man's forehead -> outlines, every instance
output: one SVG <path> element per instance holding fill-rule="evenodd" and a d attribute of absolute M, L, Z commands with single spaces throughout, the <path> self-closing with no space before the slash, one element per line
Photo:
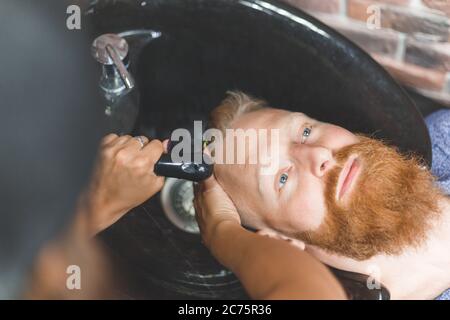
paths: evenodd
<path fill-rule="evenodd" d="M 244 140 L 237 144 L 235 139 L 231 150 L 226 152 L 245 152 L 245 164 L 243 168 L 244 171 L 250 169 L 249 171 L 258 170 L 260 163 L 260 152 L 261 144 L 265 144 L 265 147 L 266 153 L 272 151 L 270 148 L 275 142 L 278 147 L 277 152 L 283 152 L 280 148 L 286 145 L 284 142 L 289 141 L 292 131 L 296 124 L 306 121 L 309 119 L 305 114 L 281 109 L 269 108 L 256 111 L 243 115 L 237 119 L 230 129 L 236 130 L 234 139 L 244 138 Z M 243 169 L 238 166 L 234 166 L 234 170 Z M 255 139 L 247 140 L 248 134 Z M 256 163 L 248 160 L 258 158 Z M 248 132 L 254 129 L 253 135 Z M 242 130 L 241 134 L 237 134 L 238 130 Z M 278 156 L 272 152 L 271 156 Z M 264 129 L 263 132 L 258 130 Z"/>
<path fill-rule="evenodd" d="M 305 117 L 305 115 L 298 112 L 294 112 L 282 109 L 268 108 L 260 110 L 251 112 L 243 115 L 236 119 L 232 126 L 235 129 L 239 128 L 246 129 L 252 128 L 256 129 L 263 128 L 270 128 L 280 126 L 284 121 L 289 119 L 293 116 L 301 116 Z"/>
<path fill-rule="evenodd" d="M 298 112 L 294 112 L 282 109 L 268 108 L 252 112 L 243 115 L 236 119 L 230 129 L 233 130 L 240 129 L 244 130 L 253 129 L 278 129 L 289 130 L 290 126 L 299 118 L 308 118 L 305 114 Z M 258 172 L 260 165 L 257 158 L 257 163 L 250 163 L 249 158 L 254 158 L 259 156 L 258 152 L 259 150 L 258 145 L 249 146 L 247 139 L 244 143 L 232 143 L 233 149 L 228 151 L 238 152 L 238 150 L 245 150 L 245 160 L 244 164 L 229 163 L 227 164 L 221 165 L 221 171 L 227 175 L 232 175 L 233 179 L 240 178 L 246 179 L 249 174 L 254 174 Z M 273 142 L 270 133 L 266 139 L 267 147 L 269 148 Z M 257 139 L 260 139 L 257 134 Z M 258 144 L 261 141 L 257 140 Z"/>

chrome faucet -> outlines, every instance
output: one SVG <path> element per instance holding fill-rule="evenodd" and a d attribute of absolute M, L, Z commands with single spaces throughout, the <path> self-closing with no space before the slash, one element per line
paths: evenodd
<path fill-rule="evenodd" d="M 128 70 L 127 62 L 129 49 L 127 41 L 116 34 L 105 34 L 95 39 L 92 45 L 92 53 L 95 58 L 103 67 L 102 77 L 100 83 L 100 87 L 106 92 L 113 94 L 118 94 L 123 93 L 124 90 L 131 90 L 134 88 L 135 84 L 134 80 Z"/>
<path fill-rule="evenodd" d="M 135 81 L 130 73 L 128 69 L 130 64 L 129 46 L 126 40 L 118 35 L 114 34 L 105 34 L 94 40 L 91 48 L 92 54 L 102 67 L 102 73 L 99 85 L 101 93 L 105 102 L 104 108 L 104 112 L 107 119 L 108 131 L 118 134 L 129 134 L 134 130 L 139 109 L 139 94 L 135 87 Z"/>

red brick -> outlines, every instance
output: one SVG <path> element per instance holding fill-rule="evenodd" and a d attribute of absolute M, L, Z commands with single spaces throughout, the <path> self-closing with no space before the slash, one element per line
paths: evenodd
<path fill-rule="evenodd" d="M 386 27 L 410 34 L 419 33 L 434 35 L 443 41 L 447 40 L 449 36 L 450 20 L 444 16 L 436 14 L 428 13 L 418 10 L 399 10 L 392 7 L 387 7 L 382 9 L 381 18 L 381 23 L 383 27 Z"/>
<path fill-rule="evenodd" d="M 359 22 L 349 19 L 341 19 L 343 18 L 327 15 L 316 15 L 317 18 L 326 24 L 330 26 L 345 36 L 366 51 L 370 53 L 374 53 L 395 58 L 397 52 L 400 35 L 398 32 L 391 30 L 384 29 L 376 30 L 370 30 L 367 28 L 365 23 Z"/>
<path fill-rule="evenodd" d="M 367 10 L 369 6 L 373 5 L 377 5 L 378 3 L 374 1 L 362 0 L 347 0 L 347 15 L 352 18 L 358 20 L 366 22 L 369 17 L 371 15 L 367 13 Z"/>
<path fill-rule="evenodd" d="M 422 0 L 423 4 L 429 8 L 441 11 L 447 15 L 448 16 L 450 16 L 450 0 Z"/>
<path fill-rule="evenodd" d="M 423 42 L 412 39 L 408 39 L 406 42 L 405 58 L 405 62 L 421 66 L 427 68 L 445 72 L 450 71 L 450 43 Z"/>
<path fill-rule="evenodd" d="M 392 76 L 405 85 L 417 88 L 441 92 L 445 86 L 446 80 L 446 73 L 441 71 L 437 71 L 402 62 L 397 61 L 393 59 L 379 55 L 372 55 L 381 65 L 383 65 Z"/>
<path fill-rule="evenodd" d="M 340 13 L 340 5 L 341 1 L 339 0 L 285 0 L 281 0 L 297 8 L 307 11 L 327 13 L 331 14 L 332 13 Z"/>
<path fill-rule="evenodd" d="M 367 0 L 347 0 L 347 10 L 348 16 L 354 19 L 365 21 L 369 18 L 370 14 L 367 13 L 367 8 L 372 5 L 379 5 L 381 12 L 381 26 L 384 28 L 388 28 L 410 34 L 420 33 L 433 35 L 440 41 L 447 41 L 450 36 L 450 19 L 445 16 L 425 9 L 421 9 L 410 7 L 404 7 L 382 4 L 379 2 Z"/>

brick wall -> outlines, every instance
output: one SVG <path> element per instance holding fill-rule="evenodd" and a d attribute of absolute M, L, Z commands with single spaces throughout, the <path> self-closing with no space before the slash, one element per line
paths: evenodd
<path fill-rule="evenodd" d="M 372 55 L 381 64 L 397 79 L 402 83 L 450 107 L 450 0 L 282 0 L 309 13 L 346 36 Z"/>

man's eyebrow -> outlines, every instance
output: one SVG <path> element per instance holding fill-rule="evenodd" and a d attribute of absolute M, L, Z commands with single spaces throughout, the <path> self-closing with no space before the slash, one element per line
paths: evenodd
<path fill-rule="evenodd" d="M 293 112 L 288 114 L 283 117 L 288 119 L 287 124 L 281 127 L 288 128 L 288 134 L 291 134 L 293 127 L 300 122 L 302 123 L 306 122 L 305 114 L 297 112 Z M 258 188 L 258 192 L 261 197 L 266 197 L 262 191 L 266 189 L 263 182 L 266 180 L 261 177 L 265 176 L 261 174 L 262 166 L 258 165 L 255 171 L 255 178 L 257 182 Z M 273 175 L 274 179 L 277 179 L 282 169 L 281 165 L 279 168 L 277 168 L 276 174 Z M 276 190 L 274 189 L 275 181 L 272 181 L 271 188 L 276 195 Z M 249 168 L 247 167 L 243 170 L 248 170 Z M 258 162 L 259 160 L 259 152 L 258 155 Z"/>
<path fill-rule="evenodd" d="M 296 124 L 300 122 L 302 123 L 302 124 L 307 122 L 307 121 L 304 114 L 300 113 L 294 113 L 293 116 L 290 117 L 289 126 L 290 129 Z"/>
<path fill-rule="evenodd" d="M 255 171 L 256 175 L 256 179 L 258 187 L 258 191 L 261 197 L 265 197 L 266 196 L 263 191 L 267 189 L 264 185 L 265 180 L 267 180 L 263 178 L 267 175 L 262 174 L 263 167 L 260 163 L 257 167 L 257 168 Z M 278 168 L 276 175 L 275 173 L 275 178 L 278 174 L 278 170 L 279 172 L 280 168 Z M 271 188 L 274 192 L 273 187 L 273 186 Z"/>
<path fill-rule="evenodd" d="M 273 191 L 275 195 L 277 194 L 277 190 L 275 188 L 275 184 L 276 186 L 275 179 L 279 178 L 280 172 L 283 169 L 282 166 L 278 166 L 277 170 L 276 171 L 273 175 L 266 175 L 262 174 L 262 170 L 264 169 L 262 165 L 258 165 L 257 170 L 255 170 L 256 174 L 257 183 L 258 187 L 258 191 L 261 196 L 262 197 L 266 196 L 263 191 L 267 189 L 264 185 L 265 179 L 262 177 L 273 177 L 273 179 L 270 179 L 271 181 L 269 189 Z"/>
<path fill-rule="evenodd" d="M 260 165 L 259 164 L 257 170 L 255 170 L 256 175 L 256 179 L 258 186 L 258 191 L 261 197 L 264 197 L 263 190 L 265 189 L 263 184 L 264 180 L 262 177 L 263 175 L 261 174 L 262 166 Z M 295 122 L 299 121 L 297 120 L 304 114 L 298 113 L 294 113 L 294 115 L 289 114 L 285 116 L 285 117 L 289 119 L 287 126 L 289 131 L 290 132 Z M 274 180 L 275 179 L 279 176 L 279 173 L 282 168 L 280 166 L 274 176 Z M 276 193 L 276 190 L 274 189 L 275 183 L 275 181 L 273 181 L 271 189 Z M 258 155 L 258 160 L 260 160 L 259 157 L 259 152 Z M 270 143 L 272 144 L 272 140 Z"/>
<path fill-rule="evenodd" d="M 255 172 L 257 176 L 255 177 L 258 182 L 258 191 L 260 196 L 263 197 L 263 181 L 261 173 L 261 166 L 258 166 L 258 168 Z"/>

